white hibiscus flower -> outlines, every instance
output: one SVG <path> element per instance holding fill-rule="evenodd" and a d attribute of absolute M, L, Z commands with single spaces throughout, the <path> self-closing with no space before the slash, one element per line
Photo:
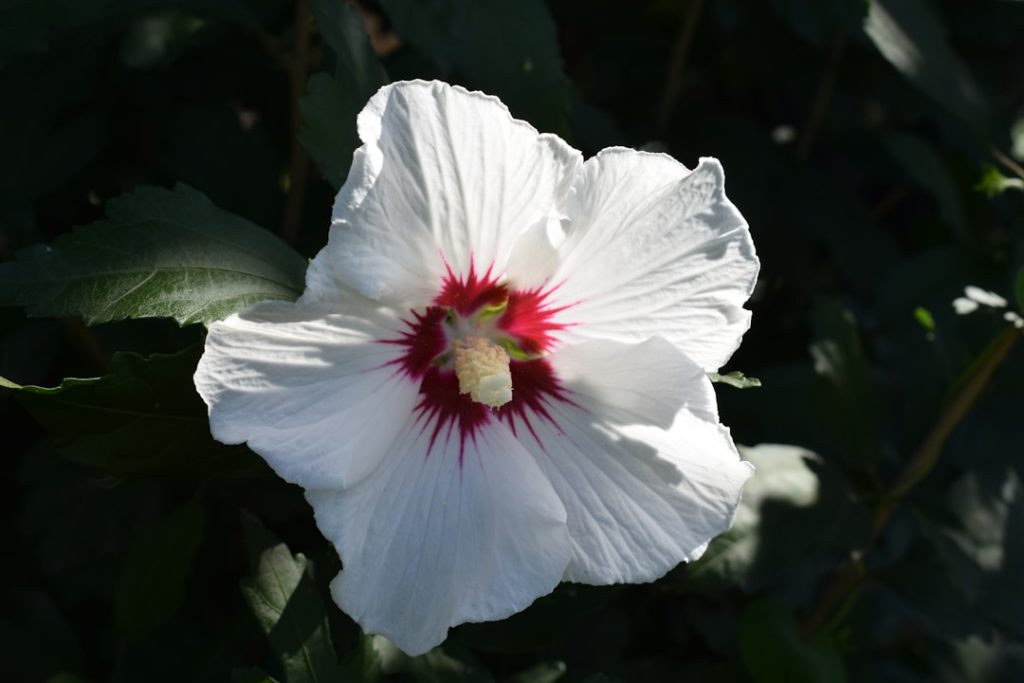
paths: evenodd
<path fill-rule="evenodd" d="M 248 443 L 282 478 L 303 487 L 320 529 L 338 550 L 344 568 L 332 584 L 333 597 L 366 631 L 385 635 L 411 655 L 440 644 L 453 624 L 502 619 L 524 608 L 564 580 L 593 584 L 651 581 L 703 552 L 711 538 L 729 527 L 751 467 L 740 459 L 727 429 L 718 422 L 715 394 L 706 375 L 728 360 L 750 323 L 745 308 L 759 268 L 745 220 L 724 195 L 722 168 L 711 158 L 689 170 L 668 156 L 613 147 L 584 162 L 578 150 L 515 119 L 498 99 L 438 82 L 393 83 L 377 92 L 357 119 L 362 145 L 334 207 L 329 242 L 309 266 L 306 291 L 297 302 L 265 302 L 211 326 L 194 381 L 210 409 L 212 434 L 225 443 Z"/>

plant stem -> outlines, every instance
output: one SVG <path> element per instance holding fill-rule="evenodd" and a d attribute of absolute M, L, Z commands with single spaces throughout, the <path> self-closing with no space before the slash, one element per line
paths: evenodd
<path fill-rule="evenodd" d="M 304 96 L 311 55 L 312 16 L 306 0 L 296 0 L 295 21 L 295 44 L 294 51 L 287 63 L 290 101 L 290 126 L 289 130 L 290 158 L 287 177 L 288 181 L 285 210 L 281 234 L 286 241 L 294 243 L 301 220 L 308 174 L 309 160 L 299 140 L 299 131 L 301 123 L 300 100 Z"/>
<path fill-rule="evenodd" d="M 666 81 L 665 88 L 657 119 L 657 128 L 660 134 L 665 134 L 681 89 L 682 78 L 697 26 L 699 23 L 704 5 L 704 0 L 691 0 L 684 16 L 674 48 Z"/>
<path fill-rule="evenodd" d="M 897 507 L 916 486 L 934 467 L 949 436 L 976 402 L 995 371 L 1005 359 L 1022 333 L 1011 325 L 996 336 L 967 371 L 965 379 L 954 385 L 954 393 L 896 481 L 881 498 L 873 512 L 868 541 L 837 569 L 804 619 L 802 628 L 805 638 L 812 638 L 827 624 L 832 625 L 836 620 L 835 615 L 841 616 L 851 605 L 866 574 L 866 557 L 880 538 Z"/>
<path fill-rule="evenodd" d="M 1024 168 L 1014 160 L 993 145 L 989 145 L 989 150 L 996 159 L 998 161 L 1011 171 L 1022 179 L 1024 179 Z"/>
<path fill-rule="evenodd" d="M 818 134 L 830 101 L 838 75 L 839 69 L 846 47 L 848 40 L 846 33 L 838 30 L 832 41 L 829 58 L 825 70 L 822 75 L 817 88 L 809 117 L 801 133 L 796 152 L 797 158 L 801 160 L 808 158 L 812 145 Z"/>

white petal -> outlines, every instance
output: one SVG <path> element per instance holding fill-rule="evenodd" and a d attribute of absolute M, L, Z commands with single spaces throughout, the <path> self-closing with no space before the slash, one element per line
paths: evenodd
<path fill-rule="evenodd" d="M 953 300 L 952 304 L 957 314 L 964 315 L 971 313 L 978 309 L 979 305 L 977 301 L 964 297 L 959 297 Z"/>
<path fill-rule="evenodd" d="M 449 627 L 461 623 L 501 619 L 523 609 L 558 585 L 569 558 L 565 510 L 529 453 L 525 452 L 503 425 L 493 422 L 476 433 L 476 438 L 466 442 L 460 465 L 460 441 L 457 435 L 438 442 L 427 456 L 432 429 L 411 424 L 387 454 L 380 468 L 357 485 L 344 491 L 316 490 L 306 491 L 322 533 L 336 545 L 345 567 L 331 585 L 336 602 L 368 632 L 385 635 L 409 655 L 420 654 L 443 642 Z"/>
<path fill-rule="evenodd" d="M 557 286 L 554 302 L 572 306 L 558 317 L 570 326 L 562 336 L 567 341 L 603 338 L 635 343 L 655 335 L 664 336 L 708 371 L 717 370 L 732 354 L 749 325 L 750 312 L 742 307 L 754 288 L 759 266 L 746 222 L 725 195 L 723 170 L 716 159 L 704 158 L 692 173 L 671 157 L 613 147 L 587 160 L 569 206 L 570 232 L 560 250 L 562 264 L 550 281 Z"/>
<path fill-rule="evenodd" d="M 496 277 L 503 273 L 511 247 L 518 235 L 548 216 L 556 216 L 581 165 L 581 155 L 555 135 L 539 134 L 530 124 L 513 119 L 499 99 L 438 82 L 411 81 L 391 84 L 378 91 L 358 117 L 359 135 L 365 144 L 356 152 L 348 179 L 335 200 L 329 244 L 312 264 L 308 282 L 311 289 L 331 295 L 333 278 L 340 279 L 373 299 L 396 299 L 412 305 L 427 303 L 436 293 L 449 267 L 455 276 L 466 276 L 474 264 L 478 275 L 490 268 Z"/>
<path fill-rule="evenodd" d="M 194 377 L 197 389 L 209 407 L 212 436 L 223 443 L 247 443 L 284 479 L 302 486 L 349 485 L 369 472 L 409 420 L 417 400 L 418 384 L 390 365 L 401 353 L 397 346 L 379 343 L 380 339 L 397 338 L 402 325 L 393 312 L 351 291 L 331 307 L 268 301 L 210 326 L 204 352 Z"/>
<path fill-rule="evenodd" d="M 708 379 L 702 374 L 690 374 L 683 389 L 672 389 L 658 371 L 685 377 L 687 362 L 676 348 L 664 343 L 586 350 L 567 348 L 552 355 L 550 360 L 570 394 L 570 402 L 551 400 L 544 407 L 550 419 L 534 414 L 527 416 L 529 425 L 515 426 L 523 445 L 532 452 L 566 507 L 573 554 L 564 579 L 593 584 L 652 581 L 683 561 L 692 561 L 702 554 L 711 538 L 727 529 L 735 514 L 743 485 L 753 468 L 741 461 L 726 428 L 707 419 Z M 649 414 L 657 414 L 656 401 L 677 405 L 688 401 L 696 410 L 680 407 L 668 429 L 650 423 Z M 579 374 L 580 360 L 604 356 L 604 363 Z M 619 363 L 630 371 L 611 370 Z M 643 358 L 651 359 L 645 368 Z"/>
<path fill-rule="evenodd" d="M 967 298 L 983 305 L 995 308 L 1007 307 L 1007 300 L 996 293 L 970 285 L 964 288 Z"/>

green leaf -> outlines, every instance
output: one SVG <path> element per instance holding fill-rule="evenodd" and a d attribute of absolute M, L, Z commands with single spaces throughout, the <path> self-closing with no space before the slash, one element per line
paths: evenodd
<path fill-rule="evenodd" d="M 816 388 L 817 401 L 816 406 L 824 423 L 841 440 L 847 457 L 857 462 L 865 462 L 878 457 L 880 442 L 880 410 L 881 400 L 873 375 L 873 369 L 864 352 L 855 318 L 834 299 L 819 298 L 815 303 L 811 318 L 816 338 L 810 349 L 815 371 L 819 378 Z"/>
<path fill-rule="evenodd" d="M 293 555 L 285 544 L 277 539 L 252 516 L 243 513 L 243 529 L 252 564 L 252 576 L 242 581 L 242 592 L 252 612 L 281 663 L 286 683 L 329 683 L 341 679 L 341 670 L 332 645 L 325 606 L 312 581 L 312 563 L 301 554 Z"/>
<path fill-rule="evenodd" d="M 1012 189 L 1020 191 L 1024 191 L 1024 180 L 1017 178 L 1011 178 L 1004 175 L 995 167 L 987 164 L 984 168 L 982 177 L 974 187 L 974 189 L 982 193 L 990 199 L 1003 192 Z"/>
<path fill-rule="evenodd" d="M 19 252 L 16 262 L 0 265 L 0 305 L 22 305 L 34 316 L 81 316 L 90 324 L 129 318 L 172 317 L 181 325 L 218 320 L 264 299 L 296 299 L 303 289 L 306 261 L 277 237 L 242 218 L 217 208 L 202 194 L 183 184 L 171 190 L 146 186 L 107 203 L 108 219 L 78 229 L 48 245 L 40 245 Z"/>
<path fill-rule="evenodd" d="M 143 635 L 175 614 L 181 606 L 186 579 L 203 538 L 205 515 L 197 500 L 191 500 L 181 508 L 162 520 L 156 528 L 146 529 L 129 549 L 121 570 L 114 606 L 115 623 L 120 635 L 131 638 Z"/>
<path fill-rule="evenodd" d="M 742 499 L 730 530 L 712 541 L 706 553 L 696 562 L 688 566 L 686 579 L 699 582 L 738 584 L 748 590 L 758 589 L 806 560 L 811 549 L 823 550 L 816 536 L 825 520 L 829 520 L 836 543 L 843 543 L 840 531 L 857 526 L 845 520 L 843 484 L 832 477 L 826 477 L 822 461 L 816 454 L 796 446 L 769 444 L 739 448 L 743 459 L 753 464 L 757 471 L 745 486 Z"/>
<path fill-rule="evenodd" d="M 236 669 L 232 672 L 231 683 L 277 683 L 277 680 L 270 676 L 260 669 L 255 667 L 244 669 Z"/>
<path fill-rule="evenodd" d="M 921 91 L 974 128 L 985 129 L 988 123 L 989 109 L 970 71 L 953 50 L 946 38 L 946 31 L 939 17 L 930 5 L 922 0 L 872 0 L 864 28 L 866 33 L 884 57 L 908 80 Z"/>
<path fill-rule="evenodd" d="M 568 136 L 567 112 L 569 104 L 568 80 L 563 72 L 556 27 L 542 0 L 519 0 L 515 2 L 500 0 L 476 0 L 471 2 L 448 0 L 427 4 L 402 0 L 383 0 L 382 4 L 398 35 L 434 59 L 448 79 L 501 98 L 515 116 L 529 121 L 542 130 Z"/>
<path fill-rule="evenodd" d="M 757 378 L 745 376 L 741 371 L 733 371 L 724 375 L 714 372 L 708 373 L 708 377 L 712 382 L 725 384 L 737 388 L 742 389 L 762 386 L 761 381 Z"/>
<path fill-rule="evenodd" d="M 936 327 L 934 317 L 928 309 L 919 306 L 914 309 L 914 317 L 925 330 L 929 332 L 934 332 Z"/>
<path fill-rule="evenodd" d="M 131 353 L 116 354 L 112 361 L 113 373 L 104 377 L 86 379 L 68 378 L 55 388 L 19 385 L 0 377 L 0 386 L 14 391 L 19 401 L 52 435 L 56 444 L 70 459 L 97 467 L 114 476 L 147 475 L 203 478 L 217 473 L 258 471 L 259 462 L 247 448 L 222 446 L 211 439 L 205 406 L 195 391 L 191 378 L 199 358 L 200 349 L 194 348 L 171 355 L 156 354 L 147 358 Z"/>
<path fill-rule="evenodd" d="M 321 73 L 313 74 L 307 83 L 307 92 L 300 101 L 301 123 L 299 134 L 300 141 L 330 183 L 337 189 L 345 182 L 351 162 L 352 153 L 360 145 L 356 128 L 356 117 L 373 93 L 388 81 L 387 75 L 372 49 L 361 18 L 349 3 L 326 0 L 313 0 L 312 9 L 317 26 L 337 59 L 337 66 L 333 74 Z"/>
<path fill-rule="evenodd" d="M 1017 271 L 1015 286 L 1015 296 L 1017 308 L 1022 311 L 1024 311 L 1024 266 Z"/>
<path fill-rule="evenodd" d="M 831 642 L 820 638 L 807 643 L 801 636 L 799 625 L 794 615 L 787 607 L 773 599 L 769 598 L 751 603 L 740 618 L 739 637 L 740 653 L 749 674 L 757 683 L 840 683 L 847 680 L 841 657 Z"/>
<path fill-rule="evenodd" d="M 440 647 L 418 656 L 410 656 L 401 651 L 392 643 L 383 637 L 375 636 L 372 640 L 381 664 L 381 672 L 390 679 L 398 674 L 405 674 L 400 680 L 411 679 L 420 683 L 493 683 L 493 677 L 480 665 L 453 656 Z"/>
<path fill-rule="evenodd" d="M 912 179 L 930 193 L 938 207 L 942 219 L 962 238 L 966 238 L 968 234 L 966 216 L 958 185 L 950 172 L 946 162 L 933 147 L 920 138 L 905 133 L 888 137 L 885 141 L 885 146 L 890 155 L 901 165 L 907 177 Z"/>
<path fill-rule="evenodd" d="M 566 673 L 567 669 L 565 662 L 543 662 L 528 669 L 503 680 L 503 683 L 554 683 L 562 679 Z"/>

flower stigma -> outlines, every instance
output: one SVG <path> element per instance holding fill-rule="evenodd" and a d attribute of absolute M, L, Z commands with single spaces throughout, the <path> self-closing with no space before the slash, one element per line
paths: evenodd
<path fill-rule="evenodd" d="M 512 400 L 512 384 L 509 355 L 502 347 L 486 338 L 480 337 L 468 337 L 453 340 L 454 364 L 460 394 L 469 394 L 472 400 L 496 409 Z"/>

